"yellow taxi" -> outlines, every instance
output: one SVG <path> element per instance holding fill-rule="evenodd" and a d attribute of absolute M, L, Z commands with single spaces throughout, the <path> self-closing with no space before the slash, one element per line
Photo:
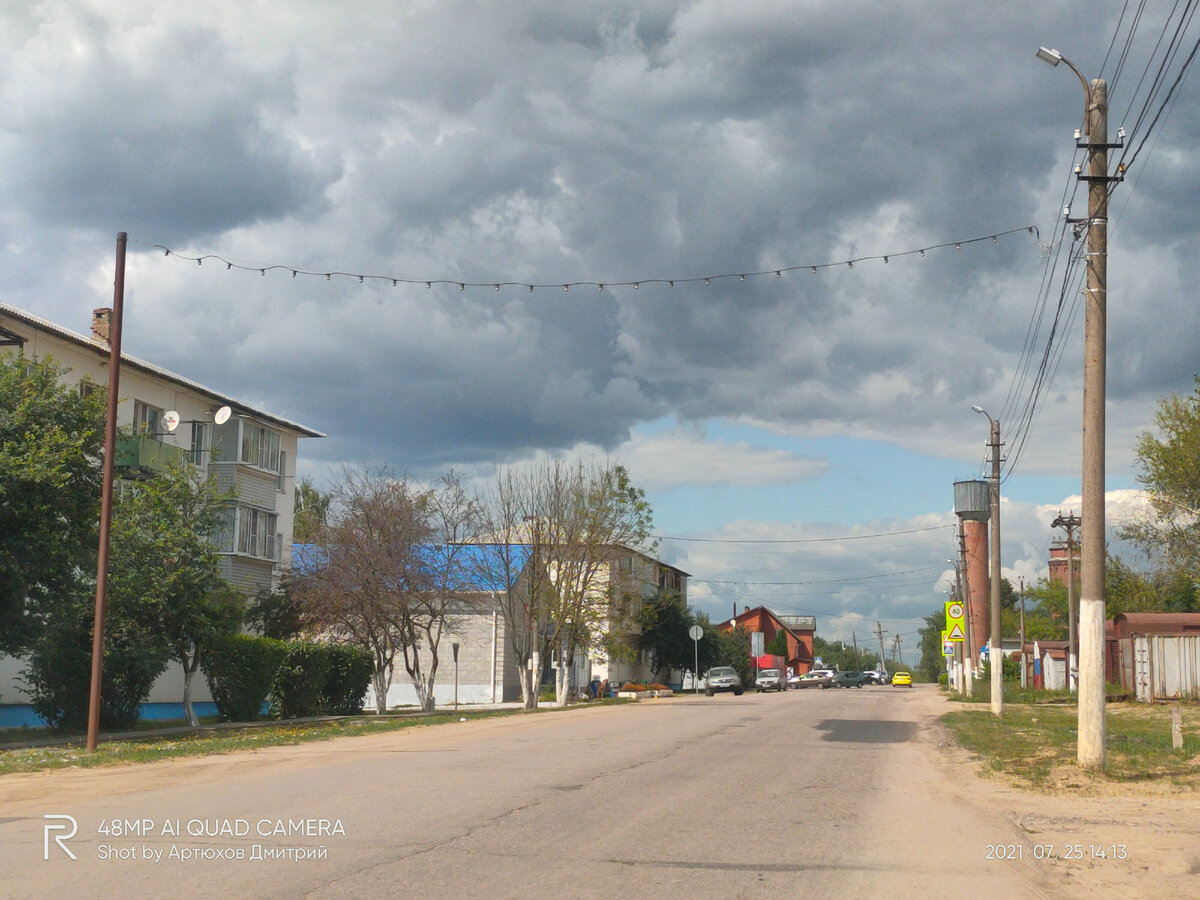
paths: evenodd
<path fill-rule="evenodd" d="M 912 684 L 912 677 L 910 673 L 906 672 L 895 672 L 892 677 L 891 682 L 893 686 L 906 686 L 911 688 Z"/>

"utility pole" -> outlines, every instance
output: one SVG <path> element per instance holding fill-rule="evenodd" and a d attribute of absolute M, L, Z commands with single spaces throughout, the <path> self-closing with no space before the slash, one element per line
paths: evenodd
<path fill-rule="evenodd" d="M 880 648 L 880 665 L 886 667 L 886 657 L 883 640 L 883 636 L 884 632 L 879 621 L 876 621 L 876 633 L 878 637 Z"/>
<path fill-rule="evenodd" d="M 1069 691 L 1073 693 L 1077 690 L 1077 619 L 1074 582 L 1075 540 L 1075 530 L 1081 526 L 1081 519 L 1072 512 L 1066 518 L 1060 513 L 1052 523 L 1052 527 L 1061 527 L 1067 530 L 1067 583 L 1068 605 L 1068 639 L 1067 674 Z"/>
<path fill-rule="evenodd" d="M 94 606 L 93 636 L 86 745 L 87 753 L 95 752 L 98 746 L 99 722 L 102 688 L 104 634 L 106 615 L 109 558 L 119 391 L 125 274 L 126 264 L 127 232 L 119 232 L 117 236 L 114 287 L 114 301 L 109 338 L 109 379 L 107 399 L 102 480 L 96 592 Z"/>
<path fill-rule="evenodd" d="M 854 654 L 855 666 L 858 667 L 858 652 L 856 634 L 852 629 L 852 641 L 854 650 Z"/>
<path fill-rule="evenodd" d="M 961 517 L 958 524 L 960 565 L 963 590 L 962 595 L 966 617 L 966 635 L 964 646 L 965 665 L 964 670 L 965 679 L 964 692 L 969 695 L 973 693 L 974 664 L 973 647 L 973 630 L 975 626 L 971 611 L 972 607 L 970 601 L 970 581 L 968 577 L 965 529 Z"/>
<path fill-rule="evenodd" d="M 1023 577 L 1019 578 L 1020 588 L 1020 624 L 1019 628 L 1020 636 L 1020 684 L 1023 689 L 1027 688 L 1027 679 L 1025 649 L 1025 589 Z"/>
<path fill-rule="evenodd" d="M 1089 151 L 1089 214 L 1086 293 L 1082 487 L 1081 593 L 1079 614 L 1078 763 L 1085 768 L 1103 769 L 1106 754 L 1105 691 L 1103 656 L 1105 609 L 1105 442 L 1107 282 L 1107 224 L 1109 179 L 1107 169 L 1107 83 L 1100 78 L 1093 80 L 1089 94 L 1087 144 Z"/>
<path fill-rule="evenodd" d="M 1106 752 L 1104 671 L 1105 569 L 1105 443 L 1108 195 L 1111 182 L 1123 180 L 1123 165 L 1115 177 L 1108 174 L 1108 148 L 1124 146 L 1122 142 L 1109 145 L 1107 133 L 1107 83 L 1099 77 L 1089 83 L 1078 68 L 1057 51 L 1040 47 L 1036 55 L 1053 66 L 1065 61 L 1083 84 L 1086 98 L 1083 136 L 1076 145 L 1088 151 L 1087 173 L 1079 172 L 1078 178 L 1088 184 L 1087 252 L 1085 311 L 1082 486 L 1081 590 L 1078 633 L 1079 649 L 1077 762 L 1085 769 L 1103 769 Z"/>
<path fill-rule="evenodd" d="M 991 624 L 988 656 L 990 676 L 991 711 L 997 718 L 1003 714 L 1003 661 L 1000 606 L 1001 558 L 999 493 L 1000 470 L 1000 422 L 993 418 L 981 407 L 976 405 L 972 409 L 988 418 L 990 423 L 990 445 L 992 454 L 990 497 L 990 616 Z"/>

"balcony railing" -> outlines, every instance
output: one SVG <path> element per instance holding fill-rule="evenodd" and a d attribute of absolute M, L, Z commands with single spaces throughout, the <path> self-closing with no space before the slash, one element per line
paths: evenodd
<path fill-rule="evenodd" d="M 167 444 L 150 435 L 136 435 L 132 436 L 118 437 L 115 450 L 114 465 L 122 476 L 144 477 L 164 471 L 170 466 L 183 464 L 189 457 L 188 451 L 183 448 Z"/>

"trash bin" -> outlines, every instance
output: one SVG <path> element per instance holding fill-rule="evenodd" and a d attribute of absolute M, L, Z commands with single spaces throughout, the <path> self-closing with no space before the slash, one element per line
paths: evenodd
<path fill-rule="evenodd" d="M 590 683 L 590 692 L 593 699 L 599 698 L 600 692 L 600 679 L 593 679 Z"/>

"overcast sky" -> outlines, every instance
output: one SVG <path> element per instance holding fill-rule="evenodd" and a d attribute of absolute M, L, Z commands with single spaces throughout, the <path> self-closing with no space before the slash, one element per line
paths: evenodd
<path fill-rule="evenodd" d="M 1043 323 L 1033 351 L 1041 355 L 1073 240 L 1059 225 L 1064 201 L 1087 208 L 1071 174 L 1085 97 L 1074 74 L 1035 59 L 1038 45 L 1056 46 L 1086 74 L 1112 79 L 1110 132 L 1134 122 L 1170 4 L 1149 2 L 1122 70 L 1117 61 L 1128 31 L 1120 2 L 739 2 L 320 2 L 59 2 L 0 3 L 0 276 L 5 301 L 85 333 L 93 307 L 111 304 L 115 234 L 129 232 L 125 350 L 329 435 L 301 446 L 300 470 L 323 482 L 340 461 L 389 466 L 421 478 L 455 467 L 473 476 L 549 454 L 622 461 L 653 501 L 663 557 L 692 573 L 691 603 L 719 618 L 745 604 L 816 615 L 822 636 L 862 639 L 877 621 L 912 650 L 920 617 L 940 605 L 953 551 L 952 481 L 980 475 L 988 428 L 972 403 L 1015 423 L 1033 388 L 1022 372 L 1032 320 Z M 1112 491 L 1136 487 L 1132 445 L 1166 394 L 1191 392 L 1200 327 L 1196 147 L 1200 102 L 1193 76 L 1183 80 L 1111 203 L 1108 472 Z M 1004 482 L 1004 573 L 1031 581 L 1044 575 L 1051 518 L 1079 503 L 1082 329 L 1078 279 L 1068 289 L 1054 365 Z M 1197 36 L 1186 33 L 1154 113 Z"/>

